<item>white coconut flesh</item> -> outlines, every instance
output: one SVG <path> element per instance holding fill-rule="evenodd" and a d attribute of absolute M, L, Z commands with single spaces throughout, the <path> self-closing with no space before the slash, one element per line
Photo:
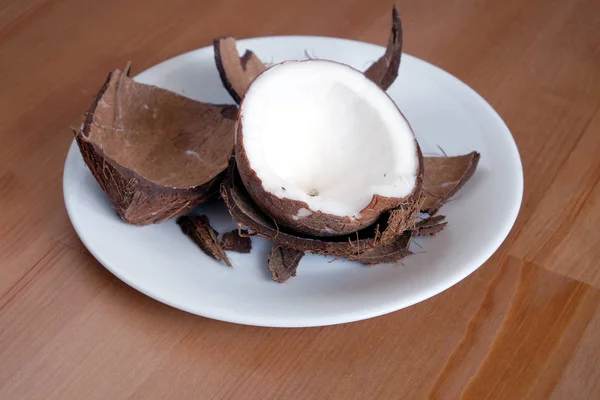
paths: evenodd
<path fill-rule="evenodd" d="M 305 202 L 311 209 L 300 209 L 295 219 L 305 217 L 317 211 L 332 215 L 359 218 L 361 210 L 368 206 L 375 194 L 385 197 L 403 198 L 410 194 L 415 187 L 419 163 L 414 135 L 408 123 L 389 96 L 360 72 L 346 65 L 324 60 L 289 61 L 274 66 L 259 76 L 251 85 L 243 101 L 240 114 L 243 134 L 243 144 L 250 166 L 261 180 L 265 191 L 278 197 Z"/>

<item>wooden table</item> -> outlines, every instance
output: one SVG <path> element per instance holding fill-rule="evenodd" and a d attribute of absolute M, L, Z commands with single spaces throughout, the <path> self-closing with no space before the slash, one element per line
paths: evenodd
<path fill-rule="evenodd" d="M 197 317 L 160 304 L 126 286 L 101 267 L 80 243 L 70 225 L 63 205 L 61 174 L 71 134 L 109 70 L 133 60 L 137 71 L 180 53 L 210 44 L 213 37 L 227 33 L 240 37 L 293 34 L 336 36 L 384 44 L 388 34 L 391 3 L 383 0 L 236 1 L 0 0 L 0 363 L 0 399 L 304 399 L 313 398 L 376 399 L 466 398 L 477 399 L 599 399 L 600 395 L 600 4 L 599 0 L 405 0 L 397 2 L 405 25 L 405 51 L 454 73 L 488 99 L 509 125 L 519 146 L 525 170 L 525 196 L 519 219 L 509 238 L 491 260 L 457 286 L 416 306 L 372 320 L 331 327 L 303 329 L 269 329 L 235 325 Z"/>

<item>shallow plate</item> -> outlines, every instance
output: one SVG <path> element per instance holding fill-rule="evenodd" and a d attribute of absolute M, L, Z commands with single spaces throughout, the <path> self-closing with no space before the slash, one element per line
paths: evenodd
<path fill-rule="evenodd" d="M 328 325 L 359 320 L 384 314 L 415 304 L 445 290 L 470 274 L 489 258 L 506 237 L 515 221 L 521 202 L 523 186 L 522 168 L 517 148 L 506 125 L 487 102 L 465 84 L 442 70 L 414 57 L 404 54 L 398 79 L 388 91 L 412 125 L 425 154 L 440 154 L 439 145 L 448 155 L 461 154 L 477 149 L 482 155 L 478 170 L 456 197 L 441 210 L 449 219 L 448 227 L 436 237 L 417 239 L 416 254 L 405 259 L 402 264 L 365 267 L 359 264 L 312 255 L 304 256 L 296 276 L 284 284 L 272 282 L 265 262 L 271 245 L 266 239 L 253 238 L 253 252 L 246 255 L 230 253 L 234 268 L 229 268 L 209 258 L 184 235 L 174 221 L 146 227 L 129 226 L 120 220 L 84 163 L 75 144 L 69 150 L 64 173 L 64 193 L 66 206 L 74 228 L 91 253 L 110 271 L 129 285 L 159 301 L 189 312 L 215 319 L 253 325 L 289 327 Z M 292 59 L 305 59 L 307 55 L 339 61 L 363 70 L 384 52 L 383 47 L 347 40 L 318 37 L 270 37 L 238 41 L 239 52 L 251 47 L 264 62 L 276 62 Z M 163 87 L 195 99 L 217 103 L 230 103 L 231 99 L 222 87 L 214 63 L 212 46 L 184 54 L 152 67 L 136 77 L 138 81 Z M 222 233 L 236 227 L 222 205 L 215 203 L 198 209 L 199 213 L 208 213 L 216 229 Z"/>

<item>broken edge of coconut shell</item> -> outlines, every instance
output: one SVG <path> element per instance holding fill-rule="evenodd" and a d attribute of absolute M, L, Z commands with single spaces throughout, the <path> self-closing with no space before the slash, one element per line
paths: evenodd
<path fill-rule="evenodd" d="M 250 253 L 252 249 L 252 242 L 246 230 L 236 229 L 229 232 L 224 233 L 220 243 L 220 246 L 223 250 L 236 252 L 241 253 Z"/>
<path fill-rule="evenodd" d="M 215 39 L 213 43 L 215 62 L 223 85 L 238 105 L 240 103 L 250 84 L 260 73 L 264 72 L 267 68 L 257 56 L 252 51 L 247 50 L 241 58 L 237 51 L 235 38 L 232 36 L 222 36 Z"/>
<path fill-rule="evenodd" d="M 218 233 L 213 229 L 207 216 L 204 215 L 200 216 L 183 216 L 177 219 L 177 223 L 180 227 L 184 234 L 191 238 L 203 251 L 204 253 L 218 261 L 222 261 L 230 267 L 232 266 L 226 254 L 217 241 Z"/>
<path fill-rule="evenodd" d="M 418 222 L 413 229 L 414 235 L 417 236 L 434 236 L 440 232 L 446 227 L 448 223 L 445 219 L 447 217 L 441 215 L 426 218 Z"/>
<path fill-rule="evenodd" d="M 388 243 L 384 244 L 380 242 L 376 226 L 349 235 L 334 237 L 320 238 L 305 236 L 292 232 L 283 230 L 269 217 L 264 214 L 253 202 L 240 179 L 233 161 L 228 171 L 227 177 L 221 187 L 221 194 L 233 219 L 239 224 L 257 235 L 270 239 L 282 246 L 291 248 L 299 251 L 344 258 L 370 265 L 380 263 L 388 263 L 397 261 L 410 253 L 408 247 L 413 233 L 411 231 L 401 232 L 392 240 Z"/>
<path fill-rule="evenodd" d="M 374 63 L 364 72 L 365 76 L 382 88 L 383 90 L 387 90 L 397 78 L 402 54 L 402 25 L 401 20 L 395 5 L 392 10 L 392 26 L 385 53 L 381 58 Z"/>
<path fill-rule="evenodd" d="M 444 203 L 461 189 L 464 184 L 472 177 L 478 165 L 480 158 L 480 153 L 474 151 L 465 155 L 442 157 L 424 157 L 424 174 L 423 191 L 425 199 L 421 207 L 421 211 L 432 215 L 436 214 Z"/>
<path fill-rule="evenodd" d="M 126 222 L 137 225 L 144 225 L 160 222 L 186 213 L 194 207 L 210 198 L 217 193 L 229 157 L 233 148 L 234 106 L 228 105 L 223 106 L 200 103 L 165 90 L 135 82 L 128 77 L 129 65 L 124 72 L 117 70 L 111 72 L 93 102 L 80 129 L 74 132 L 76 140 L 84 160 L 103 190 L 107 194 L 118 214 Z M 191 112 L 187 109 L 199 110 L 209 119 L 208 130 L 213 128 L 226 135 L 231 128 L 231 134 L 219 149 L 223 149 L 222 165 L 211 165 L 215 171 L 192 186 L 180 188 L 157 183 L 139 173 L 122 162 L 118 162 L 106 144 L 107 137 L 117 132 L 119 136 L 112 147 L 114 151 L 124 151 L 119 141 L 129 131 L 139 135 L 158 128 L 145 129 L 144 123 L 152 122 L 152 126 L 163 126 L 155 122 L 161 118 L 160 107 L 166 107 L 170 116 L 172 109 L 180 109 L 182 114 Z M 129 90 L 128 97 L 148 96 L 135 102 L 141 110 L 125 110 L 125 117 L 119 103 L 124 94 L 120 90 Z M 179 140 L 185 132 L 189 138 L 198 136 L 196 131 L 188 132 L 185 128 L 190 128 L 188 121 L 169 121 Z M 104 141 L 97 142 L 89 134 L 93 131 L 98 131 L 100 135 L 104 135 Z M 222 140 L 214 132 L 210 131 L 211 140 Z M 146 98 L 156 106 L 152 111 L 145 102 Z M 101 115 L 111 123 L 103 123 L 96 118 Z M 131 121 L 138 122 L 142 126 L 131 126 Z M 125 101 L 124 107 L 131 107 L 131 103 Z M 130 120 L 129 124 L 122 121 L 127 116 Z M 111 113 L 115 113 L 114 118 L 109 118 Z"/>
<path fill-rule="evenodd" d="M 268 267 L 271 272 L 273 281 L 280 283 L 284 283 L 291 277 L 296 275 L 296 271 L 299 264 L 305 253 L 285 246 L 276 245 L 269 254 L 268 261 Z"/>

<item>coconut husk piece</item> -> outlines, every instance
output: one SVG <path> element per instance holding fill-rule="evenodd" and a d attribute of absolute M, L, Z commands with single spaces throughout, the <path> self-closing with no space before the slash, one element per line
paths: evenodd
<path fill-rule="evenodd" d="M 413 230 L 417 222 L 420 212 L 421 206 L 425 198 L 423 194 L 421 193 L 416 201 L 402 205 L 392 210 L 388 213 L 384 214 L 384 218 L 387 215 L 386 227 L 381 234 L 380 240 L 382 244 L 389 244 L 395 241 L 398 235 L 407 230 Z"/>
<path fill-rule="evenodd" d="M 374 82 L 384 90 L 386 90 L 390 87 L 397 77 L 401 60 L 403 39 L 402 34 L 402 25 L 400 17 L 394 4 L 392 11 L 392 26 L 386 50 L 383 56 L 369 67 L 364 73 L 367 78 Z"/>
<path fill-rule="evenodd" d="M 213 43 L 215 62 L 223 85 L 238 105 L 240 103 L 250 84 L 258 75 L 268 68 L 262 62 L 252 51 L 247 50 L 241 58 L 237 51 L 235 38 L 232 36 L 222 36 L 215 39 Z"/>
<path fill-rule="evenodd" d="M 385 262 L 394 262 L 409 254 L 408 249 L 412 232 L 408 231 L 397 235 L 395 239 L 388 244 L 384 245 L 380 242 L 379 226 L 374 226 L 350 235 L 333 237 L 323 237 L 319 238 L 306 236 L 280 228 L 274 220 L 264 214 L 251 199 L 239 177 L 233 161 L 230 166 L 227 178 L 221 186 L 221 194 L 233 219 L 240 225 L 257 235 L 270 239 L 282 246 L 291 248 L 300 251 L 332 256 L 370 264 Z"/>
<path fill-rule="evenodd" d="M 177 223 L 181 228 L 184 234 L 191 238 L 204 252 L 204 253 L 218 261 L 222 261 L 230 267 L 232 266 L 225 252 L 220 246 L 217 241 L 218 233 L 213 229 L 207 216 L 203 215 L 201 216 L 183 216 L 177 219 Z"/>
<path fill-rule="evenodd" d="M 232 251 L 240 253 L 250 253 L 252 248 L 252 244 L 251 239 L 248 235 L 248 231 L 244 230 L 237 229 L 226 233 L 223 236 L 220 243 L 220 247 L 224 250 L 228 251 Z"/>
<path fill-rule="evenodd" d="M 277 245 L 272 250 L 268 258 L 268 267 L 272 274 L 272 278 L 275 282 L 282 283 L 286 282 L 291 277 L 296 275 L 297 268 L 301 260 L 305 253 L 291 248 Z"/>
<path fill-rule="evenodd" d="M 441 231 L 447 226 L 447 221 L 445 221 L 445 216 L 441 215 L 437 215 L 432 217 L 426 218 L 418 222 L 413 229 L 414 235 L 417 236 L 434 236 Z"/>
<path fill-rule="evenodd" d="M 119 216 L 128 223 L 142 225 L 159 222 L 184 214 L 216 193 L 233 150 L 236 107 L 229 105 L 213 105 L 195 101 L 166 90 L 136 82 L 128 76 L 128 67 L 124 72 L 117 70 L 111 72 L 92 104 L 81 128 L 74 133 L 83 158 L 101 187 L 111 200 Z"/>
<path fill-rule="evenodd" d="M 480 153 L 474 151 L 465 155 L 445 157 L 424 157 L 424 174 L 423 191 L 425 195 L 425 199 L 421 207 L 421 211 L 433 215 L 437 213 L 442 205 L 462 187 L 473 175 L 480 159 Z"/>

